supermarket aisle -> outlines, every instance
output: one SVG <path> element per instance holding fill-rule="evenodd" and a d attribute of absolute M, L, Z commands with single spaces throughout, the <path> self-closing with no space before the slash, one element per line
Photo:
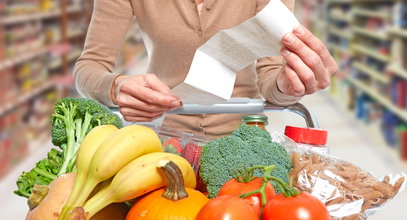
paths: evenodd
<path fill-rule="evenodd" d="M 383 147 L 378 145 L 366 131 L 344 110 L 336 103 L 331 100 L 327 93 L 324 91 L 311 96 L 305 97 L 301 102 L 311 110 L 317 118 L 321 128 L 328 130 L 328 145 L 330 148 L 330 153 L 335 156 L 352 163 L 362 168 L 371 172 L 376 176 L 381 177 L 391 173 L 395 174 L 403 171 L 406 172 L 406 166 L 401 164 L 399 160 L 388 150 Z M 404 220 L 407 216 L 407 210 L 404 208 L 407 203 L 407 191 L 403 191 L 402 193 L 385 207 L 368 220 L 382 220 L 386 219 L 399 220 Z M 270 125 L 269 130 L 283 132 L 286 125 L 299 126 L 306 126 L 304 121 L 300 116 L 289 113 L 268 113 Z"/>

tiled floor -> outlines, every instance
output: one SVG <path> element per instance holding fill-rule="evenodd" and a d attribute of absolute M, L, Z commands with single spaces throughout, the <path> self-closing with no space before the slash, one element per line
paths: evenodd
<path fill-rule="evenodd" d="M 302 101 L 314 114 L 318 119 L 321 128 L 328 130 L 329 134 L 328 146 L 330 147 L 331 154 L 345 160 L 353 163 L 367 170 L 380 177 L 392 173 L 400 173 L 403 169 L 401 165 L 395 157 L 382 147 L 377 144 L 348 114 L 338 106 L 324 93 L 320 93 L 315 95 L 304 98 Z M 36 150 L 30 157 L 5 179 L 0 181 L 0 211 L 1 215 L 0 219 L 9 220 L 15 220 L 24 219 L 27 209 L 26 200 L 13 195 L 11 191 L 15 189 L 15 179 L 22 170 L 27 170 L 32 167 L 35 162 L 46 155 L 47 148 L 43 146 L 42 150 Z M 384 208 L 368 219 L 371 220 L 403 220 L 407 219 L 407 210 L 405 204 L 407 204 L 407 191 L 404 191 L 396 198 Z M 270 130 L 283 132 L 286 125 L 301 126 L 305 126 L 304 120 L 299 116 L 288 113 L 269 113 Z"/>

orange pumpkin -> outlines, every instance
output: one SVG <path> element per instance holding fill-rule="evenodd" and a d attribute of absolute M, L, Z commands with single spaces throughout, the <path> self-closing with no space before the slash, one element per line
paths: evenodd
<path fill-rule="evenodd" d="M 167 160 L 163 160 L 159 162 L 158 166 L 164 173 L 167 179 L 167 185 L 165 189 L 159 189 L 147 195 L 141 199 L 132 207 L 125 220 L 159 220 L 163 219 L 180 220 L 194 220 L 200 210 L 209 200 L 205 195 L 198 191 L 190 188 L 185 188 L 183 178 L 181 171 L 177 165 L 171 161 Z"/>

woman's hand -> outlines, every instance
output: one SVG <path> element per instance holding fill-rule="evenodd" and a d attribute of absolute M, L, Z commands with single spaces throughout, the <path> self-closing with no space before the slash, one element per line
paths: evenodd
<path fill-rule="evenodd" d="M 304 26 L 299 26 L 291 33 L 284 36 L 283 41 L 284 45 L 281 51 L 281 54 L 286 62 L 283 69 L 279 74 L 277 80 L 277 85 L 282 93 L 293 96 L 302 96 L 306 94 L 311 94 L 321 89 L 324 89 L 330 85 L 330 76 L 337 72 L 338 66 L 324 44 L 308 30 Z"/>
<path fill-rule="evenodd" d="M 129 76 L 121 76 L 117 77 L 113 85 L 111 93 L 113 102 L 119 106 L 121 113 L 127 121 L 147 122 L 151 121 L 162 116 L 165 112 L 173 110 L 180 107 L 181 105 L 180 99 L 169 94 L 168 93 L 170 88 L 166 85 L 153 74 L 143 74 L 145 75 Z"/>

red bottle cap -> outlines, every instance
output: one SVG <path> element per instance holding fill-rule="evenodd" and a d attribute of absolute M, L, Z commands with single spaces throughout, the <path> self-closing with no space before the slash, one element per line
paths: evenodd
<path fill-rule="evenodd" d="M 326 145 L 327 141 L 327 136 L 328 132 L 327 131 L 313 128 L 303 128 L 288 126 L 286 126 L 285 131 L 285 135 L 287 136 L 296 142 L 299 143 L 307 144 L 312 145 Z"/>

